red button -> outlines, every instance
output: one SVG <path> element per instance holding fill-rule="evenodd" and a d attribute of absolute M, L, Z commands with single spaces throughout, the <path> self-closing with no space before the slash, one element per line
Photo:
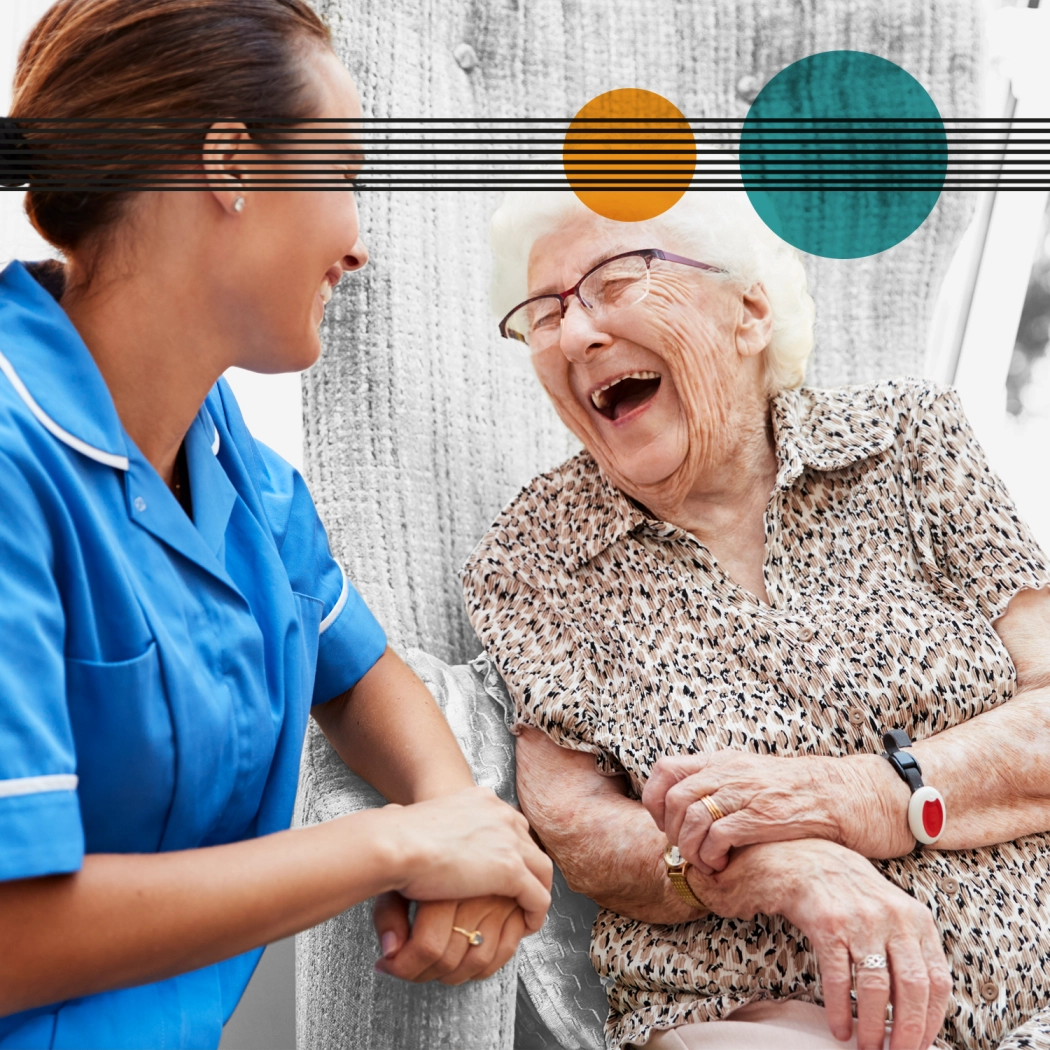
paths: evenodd
<path fill-rule="evenodd" d="M 943 807 L 940 801 L 935 799 L 923 803 L 922 819 L 924 831 L 932 838 L 939 836 L 944 824 L 944 814 Z"/>

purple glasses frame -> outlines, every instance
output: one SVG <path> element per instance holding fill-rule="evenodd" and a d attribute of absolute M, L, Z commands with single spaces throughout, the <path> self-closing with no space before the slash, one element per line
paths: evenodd
<path fill-rule="evenodd" d="M 618 254 L 603 260 L 585 273 L 572 288 L 560 293 L 553 292 L 531 297 L 518 304 L 509 311 L 499 323 L 500 336 L 519 342 L 525 342 L 516 335 L 508 334 L 507 323 L 513 314 L 530 303 L 544 299 L 555 298 L 559 299 L 562 319 L 565 315 L 568 300 L 573 297 L 577 298 L 585 310 L 590 308 L 579 293 L 579 289 L 589 276 L 609 263 L 619 259 L 636 256 L 644 258 L 648 271 L 654 258 L 669 262 L 685 265 L 706 271 L 720 273 L 727 273 L 725 269 L 658 249 L 640 249 Z"/>

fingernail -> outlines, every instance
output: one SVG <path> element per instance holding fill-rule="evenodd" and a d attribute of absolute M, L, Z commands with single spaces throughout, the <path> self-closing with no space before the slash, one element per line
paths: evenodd
<path fill-rule="evenodd" d="M 374 968 L 374 972 L 384 974 L 388 973 L 384 961 L 381 959 L 375 963 Z"/>
<path fill-rule="evenodd" d="M 398 937 L 393 931 L 387 931 L 382 935 L 381 942 L 382 952 L 384 957 L 388 957 L 395 953 L 398 947 Z"/>

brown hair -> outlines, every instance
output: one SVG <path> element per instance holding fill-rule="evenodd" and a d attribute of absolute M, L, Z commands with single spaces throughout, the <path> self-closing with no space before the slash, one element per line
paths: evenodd
<path fill-rule="evenodd" d="M 119 173 L 148 171 L 148 161 L 143 160 L 143 134 L 168 122 L 179 122 L 178 146 L 170 130 L 163 132 L 167 157 L 153 166 L 170 169 L 172 148 L 200 152 L 206 129 L 219 120 L 241 120 L 252 130 L 266 126 L 267 118 L 295 122 L 314 117 L 320 102 L 312 94 L 302 58 L 310 43 L 331 46 L 329 30 L 304 0 L 58 0 L 36 25 L 21 49 L 16 72 L 11 117 L 21 120 L 33 171 L 26 200 L 27 213 L 39 233 L 61 251 L 72 251 L 117 223 L 129 199 L 129 190 L 92 191 L 76 188 L 77 179 L 98 183 Z M 83 147 L 66 145 L 35 121 L 55 121 L 55 128 L 84 118 L 115 122 L 92 127 L 97 136 L 109 137 L 104 155 L 85 158 Z M 119 119 L 146 122 L 129 135 Z"/>

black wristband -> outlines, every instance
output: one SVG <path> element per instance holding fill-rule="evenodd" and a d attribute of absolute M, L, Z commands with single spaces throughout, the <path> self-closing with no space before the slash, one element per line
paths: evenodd
<path fill-rule="evenodd" d="M 912 742 L 907 734 L 900 730 L 890 730 L 883 733 L 883 743 L 886 750 L 882 753 L 898 775 L 908 786 L 912 794 L 908 812 L 909 827 L 919 844 L 929 845 L 937 841 L 943 831 L 946 816 L 943 798 L 937 790 L 924 784 L 920 765 L 913 755 L 903 749 L 909 747 Z"/>
<path fill-rule="evenodd" d="M 883 744 L 886 749 L 883 754 L 900 777 L 909 787 L 913 793 L 923 786 L 921 767 L 913 755 L 901 749 L 911 746 L 912 741 L 905 732 L 898 730 L 893 730 L 883 733 Z"/>

